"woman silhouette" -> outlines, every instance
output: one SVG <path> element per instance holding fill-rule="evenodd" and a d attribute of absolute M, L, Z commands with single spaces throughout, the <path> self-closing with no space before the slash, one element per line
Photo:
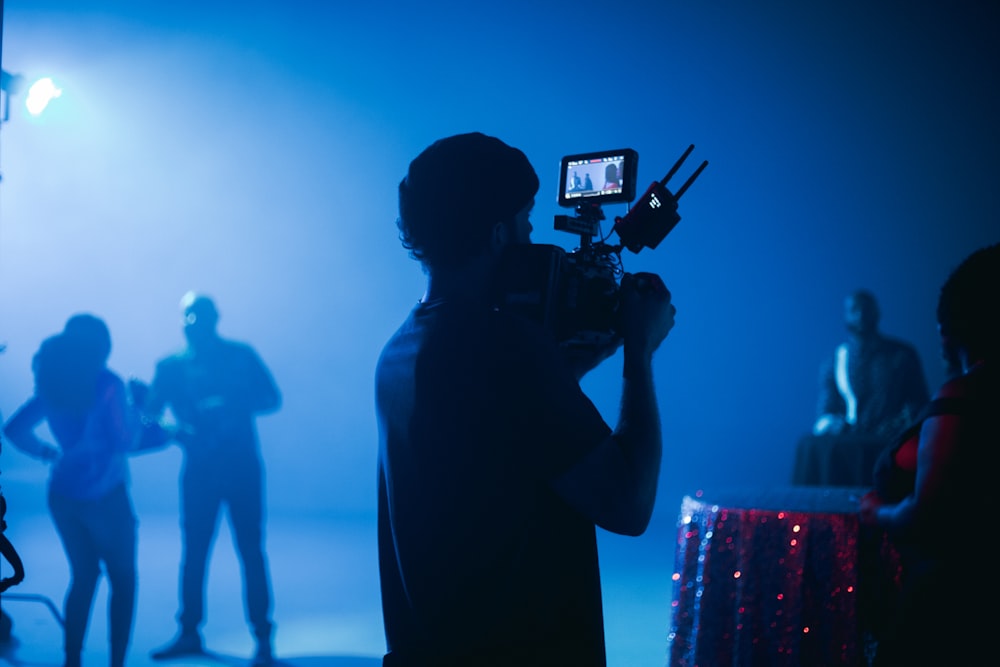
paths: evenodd
<path fill-rule="evenodd" d="M 133 627 L 136 590 L 136 519 L 128 489 L 127 455 L 139 441 L 144 426 L 129 400 L 123 380 L 105 366 L 111 350 L 111 338 L 106 324 L 94 315 L 82 314 L 69 318 L 63 332 L 44 340 L 33 359 L 35 394 L 16 411 L 4 427 L 4 434 L 16 448 L 51 465 L 47 495 L 49 509 L 70 565 L 71 582 L 64 601 L 64 635 L 65 667 L 79 667 L 89 615 L 103 566 L 109 580 L 110 667 L 123 667 Z M 45 421 L 58 446 L 44 441 L 34 431 Z"/>

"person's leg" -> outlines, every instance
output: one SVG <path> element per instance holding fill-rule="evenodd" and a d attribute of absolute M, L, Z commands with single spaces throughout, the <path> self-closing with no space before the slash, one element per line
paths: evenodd
<path fill-rule="evenodd" d="M 208 559 L 217 530 L 221 499 L 218 480 L 215 475 L 187 467 L 183 482 L 182 505 L 182 532 L 183 550 L 181 570 L 181 607 L 178 618 L 183 633 L 197 633 L 204 620 L 204 597 Z"/>
<path fill-rule="evenodd" d="M 55 527 L 62 543 L 70 565 L 71 581 L 64 602 L 64 639 L 65 667 L 79 667 L 91 608 L 100 574 L 98 551 L 82 517 L 90 510 L 91 504 L 50 493 L 48 497 L 48 503 Z"/>
<path fill-rule="evenodd" d="M 109 580 L 110 591 L 108 615 L 109 621 L 110 667 L 123 667 L 131 637 L 134 620 L 137 582 L 136 565 L 137 536 L 135 515 L 126 488 L 123 485 L 101 500 L 99 516 L 92 517 L 90 529 L 99 547 L 101 558 L 104 562 Z"/>
<path fill-rule="evenodd" d="M 180 608 L 177 615 L 179 634 L 171 643 L 151 653 L 152 658 L 159 660 L 203 652 L 200 628 L 204 619 L 204 593 L 208 559 L 216 532 L 221 504 L 220 485 L 218 474 L 201 466 L 193 466 L 186 461 L 181 482 L 181 509 L 182 561 L 180 571 Z"/>
<path fill-rule="evenodd" d="M 263 474 L 259 460 L 243 462 L 235 468 L 239 473 L 234 476 L 227 497 L 230 521 L 237 553 L 241 561 L 244 578 L 244 590 L 246 614 L 257 642 L 256 662 L 270 662 L 272 655 L 271 645 L 273 626 L 271 618 L 271 593 L 269 572 L 264 546 L 264 505 Z"/>

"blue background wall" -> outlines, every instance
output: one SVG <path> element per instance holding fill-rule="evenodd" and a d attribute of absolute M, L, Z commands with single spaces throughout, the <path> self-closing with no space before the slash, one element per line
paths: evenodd
<path fill-rule="evenodd" d="M 365 2 L 6 0 L 2 67 L 30 78 L 52 75 L 65 91 L 45 118 L 28 118 L 16 96 L 0 137 L 0 307 L 0 412 L 7 417 L 31 393 L 30 355 L 74 311 L 103 315 L 115 337 L 111 364 L 119 373 L 149 379 L 155 360 L 182 343 L 177 303 L 193 287 L 217 297 L 223 334 L 252 342 L 270 365 L 285 395 L 284 410 L 260 420 L 272 511 L 373 513 L 376 434 L 372 405 L 372 370 L 381 345 L 423 291 L 423 275 L 397 242 L 395 189 L 411 158 L 438 137 L 477 129 L 524 149 L 541 176 L 534 240 L 572 248 L 575 238 L 552 229 L 561 156 L 627 146 L 638 150 L 640 189 L 663 175 L 689 144 L 697 145 L 681 177 L 706 158 L 711 164 L 681 201 L 681 223 L 656 250 L 624 255 L 625 269 L 658 271 L 676 296 L 677 324 L 655 361 L 666 445 L 657 513 L 669 524 L 683 493 L 703 486 L 784 484 L 790 477 L 795 442 L 813 420 L 818 363 L 842 337 L 842 297 L 857 286 L 869 287 L 882 299 L 884 331 L 911 340 L 920 350 L 932 388 L 942 380 L 933 315 L 937 289 L 949 270 L 973 249 L 999 240 L 1000 19 L 992 3 L 738 1 L 692 2 Z M 179 453 L 174 449 L 134 460 L 137 502 L 175 509 Z M 586 379 L 586 388 L 610 421 L 616 416 L 621 361 L 618 356 Z M 44 468 L 6 447 L 0 484 L 42 485 Z"/>

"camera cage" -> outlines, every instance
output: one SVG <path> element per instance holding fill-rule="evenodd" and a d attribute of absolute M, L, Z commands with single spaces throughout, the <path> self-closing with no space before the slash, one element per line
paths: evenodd
<path fill-rule="evenodd" d="M 580 246 L 569 252 L 555 245 L 523 244 L 512 246 L 501 264 L 498 282 L 498 305 L 516 310 L 550 330 L 561 345 L 590 347 L 612 344 L 618 339 L 617 312 L 621 277 L 624 272 L 620 254 L 625 247 L 636 254 L 644 247 L 655 248 L 678 223 L 677 202 L 708 164 L 705 160 L 674 194 L 666 186 L 694 149 L 693 143 L 660 181 L 654 181 L 635 205 L 623 216 L 615 217 L 613 229 L 602 239 L 599 226 L 605 218 L 602 205 L 606 203 L 630 203 L 635 197 L 638 152 L 626 149 L 569 155 L 561 159 L 558 204 L 564 207 L 575 207 L 575 216 L 556 215 L 554 228 L 580 236 Z M 574 191 L 574 176 L 589 176 L 593 187 L 595 169 L 604 169 L 613 163 L 622 177 L 617 188 Z M 620 244 L 607 243 L 612 231 L 618 235 Z M 580 175 L 581 166 L 587 166 L 589 170 Z"/>
<path fill-rule="evenodd" d="M 575 216 L 555 215 L 554 229 L 580 235 L 582 247 L 590 245 L 591 239 L 599 235 L 601 222 L 606 218 L 601 207 L 606 203 L 631 203 L 634 198 L 638 159 L 638 153 L 632 149 L 616 150 L 568 155 L 561 159 L 559 206 L 576 207 Z M 667 184 L 688 158 L 695 146 L 691 144 L 660 181 L 654 181 L 636 204 L 622 217 L 616 217 L 612 231 L 618 235 L 622 243 L 614 247 L 618 253 L 624 247 L 637 254 L 644 247 L 655 248 L 680 220 L 677 210 L 679 199 L 693 183 L 709 163 L 704 160 L 674 194 L 667 188 Z M 589 196 L 585 192 L 574 198 L 570 192 L 571 172 L 578 171 L 580 165 L 596 165 L 621 164 L 621 187 L 606 195 L 599 193 Z"/>

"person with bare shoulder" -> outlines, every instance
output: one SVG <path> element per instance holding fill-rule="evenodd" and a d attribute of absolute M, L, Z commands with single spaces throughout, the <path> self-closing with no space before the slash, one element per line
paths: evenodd
<path fill-rule="evenodd" d="M 1000 591 L 995 574 L 995 558 L 981 541 L 995 498 L 996 475 L 1000 443 L 1000 291 L 1000 243 L 974 251 L 950 275 L 941 288 L 936 311 L 942 351 L 951 373 L 914 424 L 876 464 L 874 489 L 862 497 L 859 510 L 863 524 L 885 529 L 899 552 L 902 566 L 902 587 L 876 651 L 874 667 L 910 665 L 978 664 L 994 651 L 994 619 L 986 601 L 994 599 Z"/>

